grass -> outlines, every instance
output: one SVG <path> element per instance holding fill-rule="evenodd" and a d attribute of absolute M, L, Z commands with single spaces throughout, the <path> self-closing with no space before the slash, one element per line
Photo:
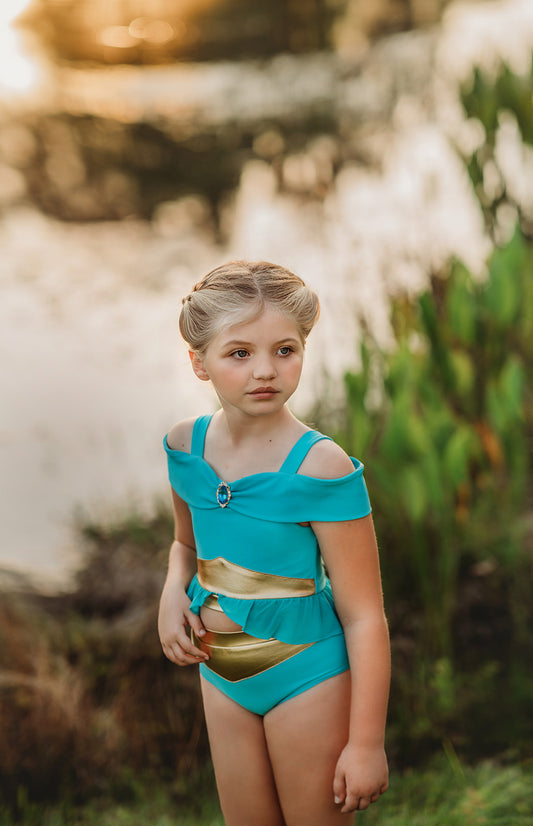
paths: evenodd
<path fill-rule="evenodd" d="M 372 807 L 360 818 L 361 826 L 375 824 L 382 826 L 525 826 L 531 824 L 533 816 L 533 769 L 515 765 L 503 767 L 489 762 L 480 764 L 472 768 L 462 768 L 455 758 L 449 764 L 441 760 L 430 769 L 421 773 L 411 770 L 391 779 L 391 787 L 378 806 Z"/>
<path fill-rule="evenodd" d="M 357 817 L 357 826 L 500 826 L 527 826 L 533 822 L 533 765 L 500 765 L 490 761 L 471 767 L 463 767 L 452 753 L 447 760 L 441 756 L 423 771 L 409 770 L 400 775 L 392 775 L 390 790 L 379 802 Z M 23 826 L 137 826 L 141 823 L 148 823 L 152 826 L 224 826 L 211 782 L 207 780 L 194 799 L 181 800 L 169 786 L 136 785 L 129 801 L 119 802 L 96 800 L 80 809 L 65 805 L 44 809 L 21 801 L 23 814 L 17 822 Z M 13 817 L 0 814 L 0 826 L 13 826 Z"/>

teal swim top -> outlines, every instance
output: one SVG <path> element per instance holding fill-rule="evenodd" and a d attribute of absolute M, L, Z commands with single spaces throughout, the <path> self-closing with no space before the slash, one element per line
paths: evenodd
<path fill-rule="evenodd" d="M 279 598 L 256 598 L 253 593 L 238 598 L 217 594 L 222 611 L 252 636 L 268 639 L 272 637 L 287 643 L 314 642 L 342 631 L 334 606 L 330 583 L 325 574 L 317 539 L 310 526 L 298 523 L 318 521 L 341 521 L 361 518 L 372 512 L 363 475 L 363 464 L 351 457 L 355 469 L 348 475 L 332 479 L 310 477 L 297 472 L 310 447 L 318 441 L 328 437 L 313 429 L 304 433 L 292 448 L 279 471 L 255 473 L 226 484 L 203 458 L 206 433 L 213 414 L 200 417 L 194 423 L 190 453 L 169 448 L 166 435 L 164 440 L 171 486 L 188 505 L 191 514 L 197 554 L 200 560 L 213 560 L 219 558 L 252 571 L 284 577 L 314 579 L 316 592 L 311 595 Z M 196 574 L 188 589 L 192 611 L 198 613 L 211 592 L 201 587 Z"/>

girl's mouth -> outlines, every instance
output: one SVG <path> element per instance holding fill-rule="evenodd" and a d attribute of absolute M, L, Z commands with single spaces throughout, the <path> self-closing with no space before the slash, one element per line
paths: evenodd
<path fill-rule="evenodd" d="M 279 391 L 271 387 L 261 387 L 251 392 L 250 395 L 253 395 L 255 397 L 268 398 L 274 395 L 279 392 Z"/>

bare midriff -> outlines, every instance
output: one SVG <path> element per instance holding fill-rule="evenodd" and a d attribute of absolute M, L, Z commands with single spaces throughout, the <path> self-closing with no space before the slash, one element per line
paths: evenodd
<path fill-rule="evenodd" d="M 316 584 L 314 578 L 305 578 L 282 576 L 248 569 L 229 561 L 222 557 L 211 559 L 198 559 L 198 583 L 209 592 L 200 610 L 200 617 L 206 629 L 215 632 L 228 632 L 241 631 L 242 627 L 229 618 L 223 611 L 218 600 L 218 595 L 238 600 L 263 599 L 279 599 L 311 596 L 316 593 Z"/>
<path fill-rule="evenodd" d="M 242 627 L 229 618 L 221 609 L 214 610 L 211 608 L 204 605 L 200 610 L 200 617 L 204 626 L 208 630 L 221 632 L 228 631 L 238 631 L 242 629 Z"/>

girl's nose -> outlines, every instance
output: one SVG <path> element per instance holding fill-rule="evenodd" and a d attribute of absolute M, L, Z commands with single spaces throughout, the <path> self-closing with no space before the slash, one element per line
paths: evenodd
<path fill-rule="evenodd" d="M 255 379 L 259 379 L 264 380 L 273 378 L 276 374 L 276 370 L 273 362 L 270 357 L 266 357 L 260 358 L 258 357 L 254 365 L 253 375 Z"/>

